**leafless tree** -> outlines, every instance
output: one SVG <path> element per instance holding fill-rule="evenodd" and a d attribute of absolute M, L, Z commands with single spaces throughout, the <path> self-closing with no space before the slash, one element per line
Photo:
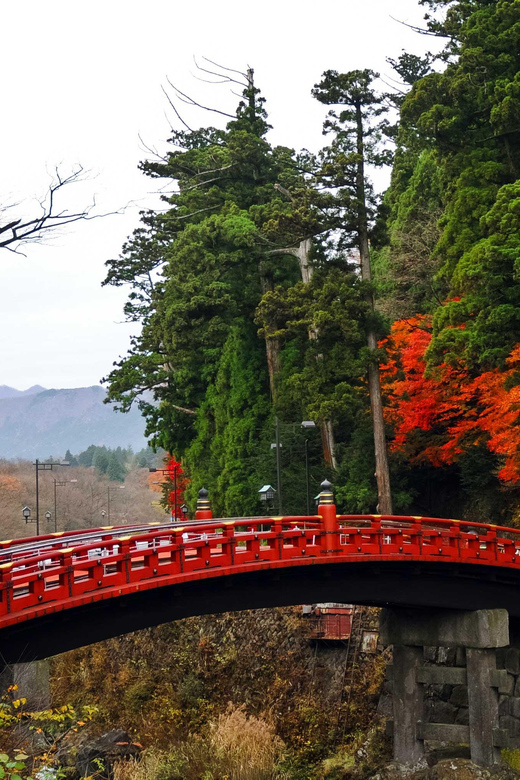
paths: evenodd
<path fill-rule="evenodd" d="M 24 255 L 22 248 L 26 245 L 32 243 L 41 243 L 46 239 L 59 233 L 60 229 L 76 222 L 96 219 L 109 214 L 92 213 L 95 207 L 95 199 L 87 206 L 76 211 L 71 211 L 66 208 L 61 208 L 59 201 L 63 190 L 73 184 L 82 182 L 86 180 L 86 173 L 82 166 L 77 166 L 69 175 L 62 175 L 59 169 L 55 169 L 54 174 L 44 197 L 38 200 L 37 214 L 32 215 L 10 218 L 21 206 L 20 202 L 10 203 L 0 203 L 0 249 L 5 249 L 16 254 Z"/>

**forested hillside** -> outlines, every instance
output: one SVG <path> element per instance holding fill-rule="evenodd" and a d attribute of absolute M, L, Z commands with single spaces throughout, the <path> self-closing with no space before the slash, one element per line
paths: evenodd
<path fill-rule="evenodd" d="M 99 446 L 115 447 L 129 445 L 139 450 L 146 446 L 143 419 L 135 409 L 128 415 L 119 414 L 103 404 L 106 394 L 102 387 L 97 386 L 67 389 L 47 389 L 36 387 L 22 393 L 4 386 L 3 393 L 0 387 L 0 458 L 42 458 L 60 455 L 68 448 L 72 448 L 76 453 L 94 443 Z"/>
<path fill-rule="evenodd" d="M 371 70 L 317 74 L 312 95 L 324 105 L 325 148 L 314 154 L 271 145 L 265 105 L 250 69 L 243 77 L 243 98 L 224 130 L 208 126 L 174 132 L 166 158 L 142 163 L 143 173 L 172 185 L 161 212 L 147 212 L 119 258 L 108 262 L 107 284 L 131 286 L 125 314 L 138 328 L 130 353 L 108 376 L 109 399 L 125 411 L 137 399 L 155 443 L 181 459 L 191 479 L 191 499 L 202 485 L 209 488 L 217 513 L 240 515 L 258 511 L 258 487 L 275 479 L 275 417 L 280 421 L 283 512 L 305 511 L 305 436 L 310 457 L 312 492 L 326 475 L 333 479 L 342 511 L 389 511 L 481 517 L 515 521 L 519 499 L 520 271 L 520 0 L 418 0 L 427 13 L 423 33 L 443 42 L 441 53 L 420 58 L 407 52 L 391 62 L 398 87 L 392 91 Z M 386 192 L 376 195 L 369 180 L 375 168 L 391 165 L 391 185 Z M 139 398 L 144 390 L 154 392 L 155 406 Z M 380 367 L 385 430 L 379 401 Z M 303 420 L 314 420 L 316 428 L 301 429 Z M 387 452 L 388 448 L 392 505 L 388 491 Z"/>

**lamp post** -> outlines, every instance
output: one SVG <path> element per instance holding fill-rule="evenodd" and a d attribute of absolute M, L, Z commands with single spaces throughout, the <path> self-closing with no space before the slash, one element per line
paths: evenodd
<path fill-rule="evenodd" d="M 31 513 L 31 509 L 27 506 L 25 506 L 22 510 L 22 514 L 24 518 L 26 524 L 30 522 Z"/>
<path fill-rule="evenodd" d="M 61 487 L 67 484 L 72 483 L 77 483 L 77 479 L 66 480 L 64 481 L 59 481 L 53 478 L 54 486 L 54 529 L 57 533 L 57 487 Z"/>
<path fill-rule="evenodd" d="M 110 491 L 113 490 L 120 490 L 126 488 L 124 487 L 126 486 L 122 485 L 117 487 L 112 487 L 108 486 L 107 493 L 108 491 L 108 499 L 107 503 L 108 513 L 108 522 L 110 525 Z"/>
<path fill-rule="evenodd" d="M 309 466 L 308 443 L 308 439 L 309 438 L 305 437 L 305 462 L 306 484 L 306 507 L 308 516 L 311 514 L 310 509 L 310 481 Z M 308 421 L 302 421 L 301 428 L 305 430 L 308 429 L 316 428 L 316 425 L 314 421 L 306 420 Z"/>
<path fill-rule="evenodd" d="M 40 536 L 39 509 L 39 471 L 49 471 L 58 466 L 70 466 L 69 462 L 65 461 L 40 462 L 37 458 L 34 463 L 35 469 L 36 495 L 36 536 Z"/>
<path fill-rule="evenodd" d="M 277 482 L 278 507 L 279 515 L 283 515 L 282 506 L 282 499 L 281 476 L 281 464 L 280 449 L 283 445 L 280 443 L 279 420 L 277 415 L 275 418 L 275 443 L 271 445 L 271 449 L 276 449 L 276 460 Z"/>

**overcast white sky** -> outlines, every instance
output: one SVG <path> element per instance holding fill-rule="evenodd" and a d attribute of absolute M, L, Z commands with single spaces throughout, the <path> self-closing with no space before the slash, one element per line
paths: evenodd
<path fill-rule="evenodd" d="M 124 214 L 76 225 L 45 246 L 27 246 L 25 259 L 0 250 L 0 383 L 23 389 L 37 383 L 47 387 L 75 387 L 97 384 L 127 347 L 133 327 L 121 322 L 126 290 L 101 287 L 106 259 L 117 256 L 124 240 L 138 223 L 138 209 L 156 203 L 152 182 L 137 172 L 137 162 L 147 156 L 137 136 L 162 149 L 173 117 L 161 89 L 168 77 L 185 91 L 233 113 L 237 99 L 226 88 L 195 82 L 193 56 L 203 55 L 236 69 L 254 66 L 256 83 L 267 99 L 273 143 L 317 149 L 322 143 L 321 125 L 326 109 L 310 97 L 310 90 L 325 69 L 348 70 L 367 67 L 391 75 L 385 56 L 397 57 L 403 49 L 420 54 L 433 43 L 392 20 L 392 16 L 410 23 L 421 23 L 423 12 L 416 0 L 263 0 L 262 4 L 230 0 L 187 2 L 156 0 L 140 3 L 118 0 L 92 0 L 83 4 L 62 0 L 27 0 L 3 5 L 0 62 L 3 113 L 0 125 L 0 204 L 22 200 L 27 215 L 37 204 L 30 199 L 45 192 L 50 173 L 57 164 L 65 173 L 78 163 L 93 172 L 90 181 L 76 187 L 73 204 L 87 204 L 94 195 L 100 211 L 109 211 L 134 201 Z M 207 123 L 209 115 L 191 110 L 185 113 L 192 127 Z"/>

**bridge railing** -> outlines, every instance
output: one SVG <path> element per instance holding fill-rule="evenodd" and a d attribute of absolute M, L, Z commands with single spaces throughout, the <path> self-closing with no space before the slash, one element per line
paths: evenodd
<path fill-rule="evenodd" d="M 214 568 L 224 569 L 254 562 L 272 562 L 306 555 L 317 556 L 322 552 L 322 535 L 319 518 L 302 517 L 298 518 L 259 518 L 233 521 L 198 523 L 196 529 L 189 525 L 172 529 L 168 527 L 137 536 L 124 535 L 58 550 L 52 549 L 22 560 L 15 560 L 0 566 L 0 616 L 22 611 L 43 603 L 54 602 L 106 588 L 150 581 L 160 577 L 201 572 Z"/>
<path fill-rule="evenodd" d="M 94 600 L 171 583 L 183 578 L 195 579 L 264 567 L 299 565 L 303 562 L 339 562 L 366 560 L 405 560 L 442 561 L 520 567 L 520 532 L 514 529 L 456 520 L 412 516 L 338 515 L 328 492 L 317 516 L 211 519 L 180 525 L 141 526 L 91 530 L 90 536 L 80 532 L 74 537 L 80 543 L 63 548 L 61 539 L 42 546 L 39 540 L 32 540 L 37 547 L 17 551 L 14 544 L 10 549 L 12 559 L 0 565 L 0 626 L 25 620 L 48 608 L 57 609 L 73 605 L 86 596 Z"/>

